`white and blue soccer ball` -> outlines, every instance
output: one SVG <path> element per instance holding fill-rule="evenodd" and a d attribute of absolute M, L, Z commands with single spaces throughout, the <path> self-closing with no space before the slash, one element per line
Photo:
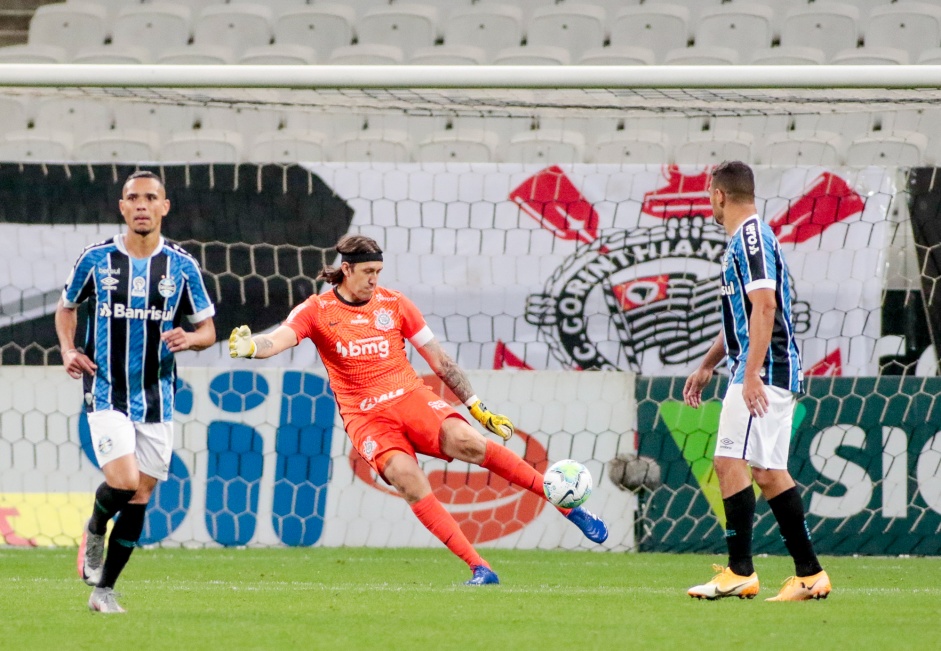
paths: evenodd
<path fill-rule="evenodd" d="M 570 459 L 565 459 L 552 464 L 545 473 L 543 485 L 544 492 L 549 502 L 556 506 L 564 508 L 575 508 L 584 503 L 591 496 L 593 482 L 591 474 L 583 463 Z"/>

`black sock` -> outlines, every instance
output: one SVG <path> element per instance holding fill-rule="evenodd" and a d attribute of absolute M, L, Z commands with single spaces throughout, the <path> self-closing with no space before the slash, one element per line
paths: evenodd
<path fill-rule="evenodd" d="M 140 538 L 144 525 L 146 504 L 128 504 L 122 510 L 110 535 L 107 553 L 104 564 L 102 577 L 97 587 L 113 588 L 116 581 L 129 559 Z"/>
<path fill-rule="evenodd" d="M 750 576 L 754 571 L 752 556 L 752 534 L 756 503 L 754 489 L 750 484 L 747 488 L 723 500 L 726 517 L 726 542 L 729 554 L 729 568 L 736 574 L 742 576 Z"/>
<path fill-rule="evenodd" d="M 89 524 L 89 530 L 96 535 L 105 535 L 108 521 L 125 507 L 136 491 L 111 488 L 104 481 L 96 491 L 94 509 Z"/>
<path fill-rule="evenodd" d="M 778 523 L 784 543 L 795 563 L 795 575 L 800 576 L 810 576 L 822 570 L 814 551 L 809 530 L 806 523 L 802 501 L 796 486 L 785 491 L 768 501 L 769 506 Z"/>

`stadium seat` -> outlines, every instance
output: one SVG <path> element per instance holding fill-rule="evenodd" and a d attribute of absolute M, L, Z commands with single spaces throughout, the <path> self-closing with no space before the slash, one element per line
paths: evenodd
<path fill-rule="evenodd" d="M 195 120 L 194 107 L 189 105 L 168 103 L 158 103 L 139 101 L 117 101 L 112 103 L 111 109 L 114 117 L 114 126 L 116 130 L 125 131 L 140 129 L 157 133 L 161 140 L 166 139 L 173 134 L 179 132 L 187 132 L 193 129 Z"/>
<path fill-rule="evenodd" d="M 899 48 L 872 46 L 855 48 L 839 51 L 831 60 L 830 64 L 847 65 L 904 65 L 909 63 L 908 51 Z"/>
<path fill-rule="evenodd" d="M 408 162 L 411 158 L 411 144 L 406 132 L 394 130 L 387 131 L 379 130 L 367 130 L 338 136 L 328 148 L 329 160 L 340 162 L 377 162 L 400 163 Z"/>
<path fill-rule="evenodd" d="M 36 103 L 34 121 L 36 129 L 43 130 L 51 130 L 60 129 L 69 130 L 75 133 L 86 133 L 94 131 L 104 131 L 112 128 L 114 119 L 109 100 L 99 101 L 78 97 L 58 96 L 51 96 L 40 100 Z"/>
<path fill-rule="evenodd" d="M 536 9 L 554 5 L 558 3 L 557 0 L 516 0 L 510 3 L 505 0 L 470 0 L 473 6 L 482 5 L 494 6 L 495 5 L 506 6 L 510 5 L 521 10 L 522 24 L 525 26 L 530 20 Z"/>
<path fill-rule="evenodd" d="M 404 55 L 401 49 L 396 46 L 380 44 L 359 44 L 338 47 L 330 53 L 328 63 L 335 65 L 396 65 L 404 63 Z"/>
<path fill-rule="evenodd" d="M 30 120 L 30 100 L 25 97 L 9 95 L 0 95 L 0 133 L 11 131 L 23 130 L 27 128 Z"/>
<path fill-rule="evenodd" d="M 722 6 L 735 7 L 739 5 L 745 5 L 750 6 L 757 2 L 762 6 L 766 7 L 772 11 L 772 19 L 771 23 L 772 35 L 772 40 L 778 40 L 780 36 L 781 25 L 783 24 L 786 12 L 796 4 L 793 0 L 722 0 Z"/>
<path fill-rule="evenodd" d="M 70 56 L 66 49 L 56 45 L 36 44 L 19 44 L 0 47 L 0 63 L 66 63 Z"/>
<path fill-rule="evenodd" d="M 281 15 L 287 13 L 310 8 L 314 4 L 313 0 L 211 0 L 210 4 L 219 4 L 225 2 L 232 4 L 264 4 L 270 9 L 275 20 Z"/>
<path fill-rule="evenodd" d="M 519 46 L 504 49 L 498 52 L 492 62 L 496 65 L 567 65 L 571 63 L 571 55 L 566 48 L 554 46 Z"/>
<path fill-rule="evenodd" d="M 848 166 L 862 166 L 875 165 L 883 167 L 901 166 L 906 167 L 917 166 L 935 162 L 926 160 L 926 152 L 928 145 L 928 139 L 924 134 L 915 132 L 892 132 L 887 134 L 881 133 L 877 136 L 856 139 L 847 147 L 845 161 Z"/>
<path fill-rule="evenodd" d="M 695 32 L 695 46 L 727 47 L 738 51 L 739 61 L 749 61 L 756 50 L 770 47 L 772 43 L 772 29 L 773 13 L 770 8 L 759 4 L 749 4 L 742 2 L 704 9 L 701 13 Z"/>
<path fill-rule="evenodd" d="M 779 47 L 761 49 L 754 52 L 750 64 L 757 65 L 819 65 L 825 63 L 825 54 L 817 48 L 797 46 L 783 46 Z"/>
<path fill-rule="evenodd" d="M 481 4 L 453 11 L 444 24 L 444 43 L 449 46 L 462 45 L 483 48 L 487 53 L 487 60 L 491 61 L 501 49 L 520 46 L 523 34 L 522 11 L 519 7 L 509 5 Z"/>
<path fill-rule="evenodd" d="M 899 3 L 876 7 L 872 9 L 865 32 L 866 47 L 884 47 L 906 49 L 910 61 L 917 61 L 922 51 L 941 46 L 941 7 L 921 2 L 903 2 Z"/>
<path fill-rule="evenodd" d="M 158 160 L 159 138 L 155 132 L 136 129 L 123 131 L 114 130 L 96 134 L 85 138 L 74 147 L 73 158 L 78 161 L 94 163 L 102 162 L 115 163 L 126 163 L 153 162 Z"/>
<path fill-rule="evenodd" d="M 656 61 L 653 51 L 644 47 L 620 46 L 613 46 L 609 47 L 595 48 L 584 51 L 577 63 L 581 65 L 654 65 Z"/>
<path fill-rule="evenodd" d="M 73 143 L 73 137 L 71 133 L 57 130 L 40 130 L 31 129 L 27 130 L 8 132 L 0 142 L 0 161 L 7 162 L 62 162 L 71 160 Z"/>
<path fill-rule="evenodd" d="M 653 164 L 660 165 L 672 162 L 671 148 L 668 138 L 662 131 L 626 129 L 604 138 L 599 138 L 594 145 L 591 161 L 598 164 Z"/>
<path fill-rule="evenodd" d="M 708 132 L 694 136 L 680 143 L 674 148 L 673 159 L 677 164 L 697 164 L 701 165 L 714 164 L 726 160 L 739 160 L 748 163 L 752 163 L 754 138 L 750 134 L 742 132 Z"/>
<path fill-rule="evenodd" d="M 662 62 L 666 65 L 735 65 L 739 63 L 739 55 L 737 51 L 731 48 L 720 46 L 695 45 L 690 47 L 680 48 L 668 52 Z"/>
<path fill-rule="evenodd" d="M 769 165 L 816 165 L 833 166 L 841 164 L 841 139 L 838 134 L 828 132 L 795 130 L 795 131 L 773 134 L 766 137 L 757 154 L 758 163 Z"/>
<path fill-rule="evenodd" d="M 109 27 L 107 11 L 99 5 L 74 2 L 41 5 L 37 7 L 30 21 L 26 43 L 33 45 L 51 45 L 64 48 L 70 58 L 82 47 L 101 46 L 109 35 Z"/>
<path fill-rule="evenodd" d="M 427 5 L 397 3 L 392 5 L 377 7 L 366 12 L 356 23 L 356 32 L 360 44 L 385 44 L 399 47 L 407 58 L 415 48 L 433 46 L 438 36 L 438 15 L 435 8 Z"/>
<path fill-rule="evenodd" d="M 200 129 L 230 131 L 242 134 L 247 142 L 257 133 L 273 131 L 282 127 L 283 117 L 276 108 L 261 106 L 229 107 L 217 106 L 198 106 L 193 109 L 193 129 Z"/>
<path fill-rule="evenodd" d="M 171 48 L 165 50 L 159 54 L 156 63 L 163 65 L 221 65 L 234 64 L 236 60 L 236 55 L 230 48 L 219 45 L 202 45 L 193 43 L 189 45 Z"/>
<path fill-rule="evenodd" d="M 120 11 L 129 5 L 128 0 L 65 0 L 69 4 L 86 4 L 96 5 L 105 10 L 108 22 L 113 24 L 114 20 Z M 182 0 L 175 0 L 179 2 Z"/>
<path fill-rule="evenodd" d="M 514 134 L 498 155 L 503 162 L 546 165 L 580 163 L 585 161 L 585 137 L 581 132 L 553 129 L 537 129 Z"/>
<path fill-rule="evenodd" d="M 640 4 L 648 9 L 658 10 L 665 7 L 676 7 L 684 9 L 687 15 L 687 31 L 685 34 L 686 38 L 691 39 L 694 37 L 694 30 L 702 10 L 722 4 L 722 0 L 641 0 Z M 633 3 L 621 3 L 624 4 L 635 4 Z"/>
<path fill-rule="evenodd" d="M 117 47 L 113 45 L 105 45 L 100 47 L 84 48 L 76 53 L 71 62 L 78 64 L 103 64 L 136 65 L 151 63 L 153 59 L 150 50 L 129 46 Z"/>
<path fill-rule="evenodd" d="M 921 52 L 917 60 L 917 64 L 934 65 L 941 65 L 941 47 L 936 47 L 927 49 Z"/>
<path fill-rule="evenodd" d="M 681 6 L 667 5 L 646 5 L 631 7 L 621 10 L 611 24 L 610 43 L 612 47 L 628 46 L 649 48 L 653 52 L 658 63 L 663 61 L 668 51 L 687 46 L 688 34 L 689 9 Z"/>
<path fill-rule="evenodd" d="M 468 45 L 451 45 L 445 44 L 435 46 L 418 48 L 413 52 L 409 63 L 417 65 L 482 65 L 488 62 L 487 52 L 481 48 Z"/>
<path fill-rule="evenodd" d="M 247 49 L 238 60 L 238 64 L 247 65 L 308 65 L 316 63 L 317 53 L 312 47 L 293 44 L 275 43 Z"/>
<path fill-rule="evenodd" d="M 565 3 L 536 9 L 527 26 L 527 46 L 544 46 L 565 47 L 569 52 L 571 60 L 579 60 L 585 50 L 603 46 L 606 35 L 605 11 L 600 7 L 588 4 Z"/>
<path fill-rule="evenodd" d="M 184 5 L 161 2 L 155 2 L 144 4 L 130 4 L 119 12 L 113 23 L 112 42 L 117 47 L 141 47 L 150 51 L 152 59 L 156 59 L 159 54 L 169 48 L 185 46 L 190 41 L 192 19 L 190 9 Z"/>
<path fill-rule="evenodd" d="M 824 52 L 825 60 L 829 62 L 836 53 L 842 50 L 856 47 L 859 36 L 858 30 L 859 12 L 853 5 L 834 2 L 832 3 L 816 3 L 795 8 L 787 13 L 781 32 L 781 45 L 814 47 Z"/>
<path fill-rule="evenodd" d="M 241 134 L 231 131 L 206 129 L 175 133 L 162 144 L 159 151 L 160 161 L 167 163 L 240 163 L 242 158 L 243 139 Z"/>
<path fill-rule="evenodd" d="M 236 59 L 247 49 L 269 44 L 272 40 L 272 17 L 271 10 L 263 4 L 229 4 L 225 5 L 209 5 L 195 19 L 193 25 L 193 43 L 201 46 L 206 45 L 226 47 L 232 50 Z"/>
<path fill-rule="evenodd" d="M 247 162 L 258 163 L 286 163 L 319 162 L 326 160 L 325 155 L 326 135 L 320 132 L 305 130 L 295 130 L 285 129 L 262 133 L 254 138 L 246 158 Z"/>
<path fill-rule="evenodd" d="M 276 18 L 273 30 L 275 44 L 291 44 L 311 47 L 316 50 L 318 61 L 326 61 L 334 49 L 352 44 L 354 32 L 355 12 L 348 6 L 336 4 L 319 4 L 283 13 Z"/>
<path fill-rule="evenodd" d="M 496 160 L 499 143 L 499 136 L 492 132 L 481 130 L 447 131 L 437 132 L 420 142 L 416 149 L 416 160 L 422 162 L 492 162 Z"/>

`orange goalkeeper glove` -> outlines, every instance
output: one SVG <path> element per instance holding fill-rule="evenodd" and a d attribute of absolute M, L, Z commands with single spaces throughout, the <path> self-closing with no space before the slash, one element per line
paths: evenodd
<path fill-rule="evenodd" d="M 501 437 L 505 441 L 510 439 L 514 433 L 515 428 L 510 419 L 501 414 L 493 414 L 481 401 L 474 396 L 469 401 L 468 407 L 471 415 L 487 429 Z"/>
<path fill-rule="evenodd" d="M 243 325 L 233 329 L 229 338 L 229 345 L 230 357 L 234 358 L 239 357 L 243 357 L 254 358 L 256 351 L 256 346 L 251 337 L 252 334 L 249 326 Z"/>

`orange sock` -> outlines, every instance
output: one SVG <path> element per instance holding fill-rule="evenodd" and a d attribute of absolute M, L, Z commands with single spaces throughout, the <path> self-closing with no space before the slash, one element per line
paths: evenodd
<path fill-rule="evenodd" d="M 511 450 L 488 439 L 486 443 L 485 457 L 481 466 L 512 483 L 540 496 L 545 499 L 543 487 L 543 474 L 536 470 Z M 556 507 L 559 512 L 567 516 L 572 510 Z"/>
<path fill-rule="evenodd" d="M 433 494 L 430 494 L 411 505 L 411 509 L 421 523 L 453 553 L 463 560 L 471 567 L 482 565 L 489 568 L 489 564 L 478 554 L 464 534 L 453 517 Z"/>

